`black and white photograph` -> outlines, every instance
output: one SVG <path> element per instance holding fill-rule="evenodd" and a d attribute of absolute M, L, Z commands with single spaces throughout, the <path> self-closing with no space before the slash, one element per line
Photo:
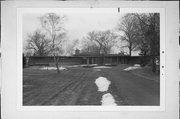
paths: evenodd
<path fill-rule="evenodd" d="M 54 12 L 43 11 L 38 13 L 31 12 L 23 13 L 22 18 L 22 72 L 22 100 L 23 106 L 160 106 L 160 24 L 160 13 L 156 12 L 121 12 L 121 8 L 73 8 L 75 9 L 65 11 L 58 9 Z"/>
<path fill-rule="evenodd" d="M 131 1 L 126 2 L 116 1 L 111 2 L 105 1 L 70 1 L 48 1 L 44 2 L 40 1 L 1 1 L 1 43 L 0 52 L 1 52 L 0 61 L 2 78 L 1 97 L 1 115 L 2 119 L 37 119 L 41 118 L 46 119 L 97 119 L 101 118 L 112 119 L 174 119 L 179 118 L 179 35 L 179 6 L 177 1 L 152 1 L 137 2 Z"/>

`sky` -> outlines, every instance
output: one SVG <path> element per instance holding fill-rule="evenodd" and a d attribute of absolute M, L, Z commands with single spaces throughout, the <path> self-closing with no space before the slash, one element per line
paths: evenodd
<path fill-rule="evenodd" d="M 64 12 L 58 13 L 56 10 L 56 14 L 60 15 L 60 16 L 64 15 L 68 18 L 67 19 L 64 23 L 64 28 L 66 29 L 67 33 L 67 42 L 65 42 L 66 46 L 69 44 L 71 44 L 73 40 L 78 39 L 80 40 L 80 45 L 77 46 L 78 49 L 81 49 L 81 39 L 86 36 L 87 33 L 94 30 L 97 31 L 102 30 L 100 31 L 111 30 L 115 30 L 120 19 L 123 15 L 123 14 L 118 13 L 116 9 L 109 9 L 106 13 L 106 10 L 99 9 L 95 9 L 91 10 L 90 9 L 86 10 L 87 9 L 83 10 L 80 9 L 76 11 L 66 12 L 62 13 Z M 44 15 L 44 14 L 48 12 L 43 12 L 39 13 L 29 13 L 23 14 L 23 40 L 26 42 L 23 42 L 24 46 L 26 45 L 27 35 L 27 34 L 32 33 L 36 30 L 36 29 L 41 28 L 40 17 Z M 118 53 L 119 51 L 118 49 L 114 47 L 113 52 L 114 53 Z"/>
<path fill-rule="evenodd" d="M 92 14 L 80 13 L 78 14 L 65 14 L 67 17 L 67 19 L 64 24 L 64 28 L 66 29 L 68 36 L 70 40 L 79 38 L 80 39 L 84 36 L 86 36 L 87 32 L 89 32 L 95 30 L 102 30 L 115 29 L 118 22 L 119 17 L 120 19 L 120 14 Z M 24 15 L 23 24 L 23 37 L 26 39 L 28 33 L 32 33 L 34 31 L 39 28 L 41 28 L 40 20 L 38 19 L 44 14 L 26 14 Z"/>

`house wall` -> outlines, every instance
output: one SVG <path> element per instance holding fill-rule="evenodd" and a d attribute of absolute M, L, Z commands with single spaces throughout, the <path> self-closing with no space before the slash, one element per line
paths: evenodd
<path fill-rule="evenodd" d="M 148 63 L 150 61 L 150 57 L 136 56 L 77 56 L 79 57 L 75 56 L 61 56 L 57 57 L 60 58 L 59 63 L 59 64 L 64 65 L 72 65 L 89 64 L 100 64 L 98 65 L 109 64 L 139 64 Z M 47 64 L 53 64 L 54 62 L 54 58 L 50 56 L 44 57 L 40 57 L 30 56 L 32 57 L 28 57 L 28 63 L 26 64 L 30 65 Z"/>
<path fill-rule="evenodd" d="M 28 59 L 28 65 L 32 65 L 43 64 L 53 64 L 54 62 L 54 57 L 28 57 L 29 61 Z M 58 57 L 59 59 L 59 64 L 64 65 L 76 65 L 74 64 L 78 65 L 76 64 L 82 64 L 83 61 L 82 58 L 76 57 Z"/>

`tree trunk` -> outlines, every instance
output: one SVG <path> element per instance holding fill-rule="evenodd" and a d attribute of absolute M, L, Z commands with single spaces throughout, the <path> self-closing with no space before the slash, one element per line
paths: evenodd
<path fill-rule="evenodd" d="M 57 56 L 54 55 L 54 61 L 57 69 L 57 73 L 61 73 L 60 72 L 58 63 Z"/>
<path fill-rule="evenodd" d="M 151 48 L 152 52 L 152 71 L 155 72 L 156 72 L 156 49 L 157 51 L 156 44 L 156 35 L 155 22 L 155 13 L 153 19 L 154 23 L 152 24 L 153 38 L 151 41 L 152 41 L 152 50 Z"/>
<path fill-rule="evenodd" d="M 129 48 L 129 54 L 131 57 L 131 48 Z"/>
<path fill-rule="evenodd" d="M 155 41 L 154 37 L 155 39 L 154 33 L 153 31 L 153 38 L 151 40 L 151 51 L 152 65 L 152 72 L 156 72 L 156 66 L 155 59 L 156 61 L 155 52 Z"/>
<path fill-rule="evenodd" d="M 104 63 L 104 58 L 105 60 L 104 53 L 101 60 L 101 64 L 103 67 Z"/>
<path fill-rule="evenodd" d="M 129 47 L 128 45 L 129 50 L 129 54 L 131 57 L 132 47 L 132 42 L 129 42 Z M 130 39 L 130 41 L 131 41 L 131 40 Z"/>

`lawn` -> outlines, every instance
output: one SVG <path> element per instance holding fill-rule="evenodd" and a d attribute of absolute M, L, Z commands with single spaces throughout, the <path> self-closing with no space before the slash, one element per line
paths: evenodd
<path fill-rule="evenodd" d="M 97 88 L 95 84 L 93 83 L 98 76 L 98 73 L 95 71 L 93 71 L 88 68 L 68 68 L 68 69 L 63 71 L 62 70 L 60 74 L 57 74 L 55 70 L 40 70 L 37 68 L 26 68 L 28 69 L 24 69 L 23 76 L 23 104 L 26 105 L 65 105 L 86 104 L 91 105 L 91 104 L 95 105 L 99 105 L 100 103 L 98 100 L 98 98 L 101 98 L 99 92 L 97 92 Z M 81 97 L 80 99 L 78 98 Z"/>
<path fill-rule="evenodd" d="M 159 104 L 159 84 L 153 80 L 148 80 L 148 78 L 144 78 L 133 74 L 132 71 L 123 71 L 130 65 L 120 65 L 118 66 L 68 66 L 64 69 L 61 67 L 62 70 L 60 74 L 57 74 L 55 70 L 51 67 L 47 68 L 48 67 L 36 67 L 38 66 L 32 67 L 24 68 L 23 73 L 23 105 L 100 105 L 104 104 L 109 105 L 113 104 L 114 105 L 154 105 Z M 103 77 L 109 82 L 108 90 L 104 91 L 99 91 L 99 87 L 95 83 L 99 77 Z M 102 88 L 104 88 L 103 86 L 107 86 L 107 83 L 103 83 L 105 80 L 99 82 L 102 82 Z M 158 77 L 155 75 L 153 76 L 149 76 L 149 78 Z M 142 94 L 143 98 L 139 98 Z"/>

